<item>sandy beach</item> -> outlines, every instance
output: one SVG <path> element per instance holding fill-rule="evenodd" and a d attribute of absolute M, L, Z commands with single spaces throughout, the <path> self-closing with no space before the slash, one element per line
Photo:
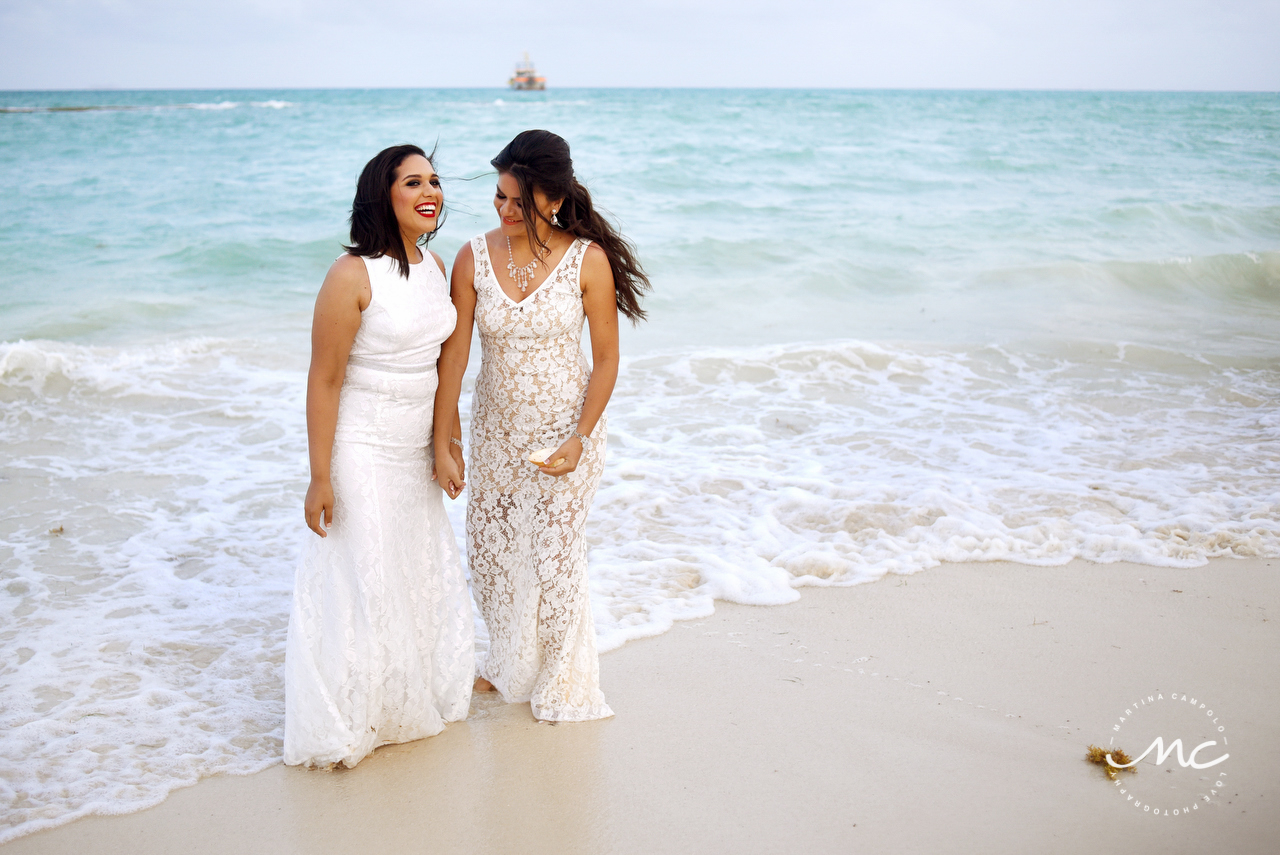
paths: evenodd
<path fill-rule="evenodd" d="M 539 725 L 524 706 L 503 706 L 492 696 L 477 696 L 470 719 L 427 741 L 382 748 L 352 771 L 310 772 L 280 766 L 250 777 L 215 777 L 175 793 L 159 807 L 126 816 L 88 818 L 0 846 L 5 853 L 316 853 L 361 851 L 453 853 L 914 852 L 1273 852 L 1280 827 L 1275 800 L 1280 778 L 1280 689 L 1275 678 L 1280 637 L 1280 559 L 1215 560 L 1193 570 L 1080 562 L 1045 568 L 1002 563 L 952 564 L 849 588 L 807 589 L 794 605 L 758 608 L 718 602 L 715 614 L 602 656 L 604 687 L 617 718 L 581 725 Z M 1159 693 L 1169 706 L 1185 691 L 1209 700 L 1228 729 L 1230 759 L 1214 769 L 1227 786 L 1187 816 L 1156 816 L 1137 808 L 1083 756 L 1089 742 L 1105 745 L 1126 707 Z M 1156 767 L 1152 755 L 1125 781 L 1151 804 L 1189 801 L 1188 782 L 1212 772 Z M 1167 720 L 1175 732 L 1186 704 Z"/>

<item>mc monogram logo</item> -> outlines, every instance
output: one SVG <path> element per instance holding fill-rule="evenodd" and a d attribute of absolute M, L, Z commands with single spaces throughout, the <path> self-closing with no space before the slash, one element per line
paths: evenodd
<path fill-rule="evenodd" d="M 1225 749 L 1229 743 L 1220 717 L 1209 705 L 1193 695 L 1157 692 L 1139 699 L 1126 708 L 1113 728 L 1110 745 L 1115 746 L 1119 738 L 1134 739 L 1148 747 L 1135 759 L 1125 764 L 1117 763 L 1109 752 L 1105 759 L 1113 768 L 1138 770 L 1142 761 L 1142 774 L 1115 778 L 1115 786 L 1130 806 L 1154 816 L 1180 817 L 1199 810 L 1225 791 L 1227 772 L 1221 767 L 1231 756 Z M 1182 734 L 1188 736 L 1187 746 L 1200 739 L 1188 754 L 1184 754 Z M 1180 734 L 1166 745 L 1164 736 L 1169 733 Z M 1216 767 L 1215 772 L 1207 775 L 1196 774 Z M 1210 749 L 1219 754 L 1211 759 Z M 1164 766 L 1171 757 L 1176 761 Z"/>
<path fill-rule="evenodd" d="M 1181 739 L 1176 739 L 1165 749 L 1162 737 L 1157 736 L 1148 748 L 1135 760 L 1126 764 L 1116 764 L 1108 753 L 1107 758 L 1108 763 L 1115 768 L 1121 769 L 1135 766 L 1154 750 L 1157 756 L 1155 765 L 1160 766 L 1176 750 L 1178 764 L 1185 768 L 1205 769 L 1216 765 L 1228 759 L 1230 755 L 1226 754 L 1206 763 L 1196 763 L 1196 756 L 1203 749 L 1217 745 L 1216 741 L 1212 740 L 1201 743 L 1193 749 L 1187 759 L 1183 759 L 1183 749 Z"/>

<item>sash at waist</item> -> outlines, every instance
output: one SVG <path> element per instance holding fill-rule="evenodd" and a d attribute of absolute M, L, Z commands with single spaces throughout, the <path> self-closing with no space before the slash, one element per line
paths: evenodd
<path fill-rule="evenodd" d="M 385 362 L 372 357 L 357 355 L 348 356 L 348 365 L 371 370 L 401 374 L 418 374 L 436 371 L 436 362 L 432 361 L 421 365 L 407 365 Z"/>

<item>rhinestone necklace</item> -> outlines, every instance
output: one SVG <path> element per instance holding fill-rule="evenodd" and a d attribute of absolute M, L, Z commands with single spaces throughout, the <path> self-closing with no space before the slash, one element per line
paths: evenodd
<path fill-rule="evenodd" d="M 528 287 L 531 283 L 540 261 L 535 257 L 533 261 L 522 267 L 517 267 L 514 262 L 510 238 L 508 235 L 507 239 L 509 259 L 507 267 L 510 277 L 522 293 L 526 293 Z"/>

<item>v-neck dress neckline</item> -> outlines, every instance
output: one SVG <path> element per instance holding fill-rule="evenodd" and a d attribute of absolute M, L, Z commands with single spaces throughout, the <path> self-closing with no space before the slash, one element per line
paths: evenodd
<path fill-rule="evenodd" d="M 581 238 L 575 238 L 566 249 L 561 258 L 551 269 L 543 282 L 531 291 L 527 292 L 521 300 L 513 300 L 503 287 L 498 279 L 497 268 L 494 262 L 489 248 L 487 236 L 482 236 L 482 243 L 488 263 L 489 271 L 495 285 L 504 298 L 509 301 L 512 305 L 519 306 L 531 299 L 549 283 L 553 280 L 560 268 L 570 256 Z"/>

